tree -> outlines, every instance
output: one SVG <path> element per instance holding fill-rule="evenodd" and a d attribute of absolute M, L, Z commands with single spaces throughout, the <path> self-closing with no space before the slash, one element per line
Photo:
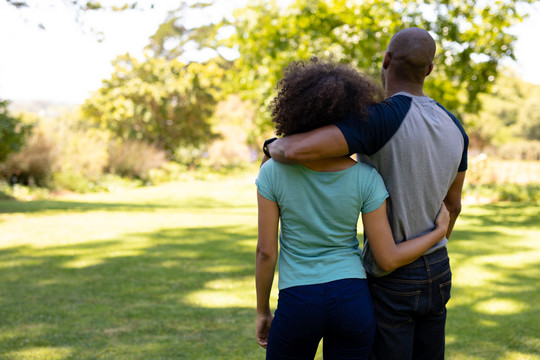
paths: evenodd
<path fill-rule="evenodd" d="M 506 143 L 519 141 L 524 139 L 533 140 L 540 140 L 540 107 L 537 102 L 540 97 L 540 86 L 528 83 L 520 79 L 513 71 L 504 70 L 493 84 L 492 91 L 488 94 L 482 94 L 478 97 L 484 106 L 479 112 L 472 114 L 463 114 L 468 126 L 468 134 L 473 148 L 482 149 L 492 146 L 500 146 Z"/>
<path fill-rule="evenodd" d="M 507 0 L 479 2 L 472 0 L 390 0 L 351 1 L 347 0 L 300 0 L 292 2 L 285 8 L 280 8 L 276 1 L 268 0 L 250 1 L 246 7 L 237 11 L 233 24 L 236 30 L 235 34 L 224 41 L 226 45 L 237 48 L 241 56 L 235 61 L 234 81 L 247 97 L 259 103 L 259 112 L 265 115 L 266 105 L 273 94 L 273 88 L 280 77 L 282 68 L 293 60 L 308 59 L 311 55 L 326 56 L 332 53 L 338 61 L 350 63 L 371 76 L 378 77 L 384 51 L 392 35 L 403 28 L 414 26 L 422 27 L 431 32 L 437 42 L 436 65 L 434 73 L 429 77 L 425 87 L 427 93 L 441 102 L 450 110 L 458 114 L 479 112 L 481 105 L 478 95 L 489 91 L 497 76 L 501 60 L 505 58 L 514 59 L 513 44 L 515 37 L 508 32 L 509 28 L 524 18 L 524 9 L 518 10 L 518 5 L 532 3 L 532 0 L 513 1 Z M 270 124 L 268 117 L 259 117 L 261 132 L 268 131 Z"/>
<path fill-rule="evenodd" d="M 139 61 L 127 54 L 112 61 L 116 69 L 110 79 L 104 80 L 102 88 L 92 95 L 83 105 L 83 114 L 104 129 L 108 129 L 114 134 L 124 140 L 142 140 L 166 151 L 169 158 L 174 159 L 178 149 L 182 147 L 200 147 L 214 137 L 209 124 L 209 119 L 219 98 L 217 85 L 220 81 L 223 70 L 215 63 L 201 64 L 194 63 L 186 65 L 176 60 L 146 57 L 144 61 Z"/>
<path fill-rule="evenodd" d="M 540 140 L 540 105 L 538 100 L 540 97 L 540 87 L 537 87 L 533 93 L 529 97 L 520 110 L 518 118 L 518 125 L 522 136 L 529 140 Z"/>
<path fill-rule="evenodd" d="M 9 154 L 19 151 L 24 144 L 27 136 L 33 126 L 23 123 L 20 118 L 11 116 L 9 113 L 8 108 L 9 102 L 5 100 L 0 100 L 0 162 L 5 160 Z"/>

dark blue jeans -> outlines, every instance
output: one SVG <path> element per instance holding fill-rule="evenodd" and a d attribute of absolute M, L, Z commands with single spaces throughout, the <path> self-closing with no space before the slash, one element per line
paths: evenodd
<path fill-rule="evenodd" d="M 271 326 L 267 348 L 266 359 L 314 359 L 321 337 L 323 340 L 323 355 L 325 360 L 348 359 L 367 359 L 372 345 L 375 328 L 375 323 L 372 304 L 366 279 L 344 279 L 322 284 L 301 286 L 284 289 L 279 292 L 278 306 Z"/>
<path fill-rule="evenodd" d="M 401 268 L 386 276 L 380 277 L 368 277 L 374 306 L 377 325 L 375 339 L 370 359 L 375 360 L 433 360 L 444 359 L 446 310 L 446 304 L 450 298 L 451 280 L 451 272 L 447 250 L 445 248 L 421 257 L 412 263 Z"/>

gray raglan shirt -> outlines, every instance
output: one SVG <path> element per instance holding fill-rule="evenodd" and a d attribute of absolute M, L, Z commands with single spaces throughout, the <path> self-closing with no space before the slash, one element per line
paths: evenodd
<path fill-rule="evenodd" d="M 467 170 L 467 158 L 468 138 L 462 126 L 455 116 L 434 100 L 426 96 L 414 96 L 401 91 L 380 104 L 371 106 L 366 120 L 354 114 L 336 124 L 346 138 L 351 154 L 359 153 L 359 160 L 373 165 L 382 176 L 390 196 L 387 205 L 387 211 L 394 238 L 397 243 L 423 235 L 433 229 L 436 216 L 445 197 L 458 172 Z M 381 276 L 386 274 L 375 262 L 368 241 L 364 238 L 363 257 L 365 269 L 372 275 Z M 426 253 L 432 252 L 446 245 L 448 239 L 444 238 Z"/>

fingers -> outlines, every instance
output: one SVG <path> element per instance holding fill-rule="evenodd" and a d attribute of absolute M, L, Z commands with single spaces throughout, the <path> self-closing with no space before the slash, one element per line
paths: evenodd
<path fill-rule="evenodd" d="M 257 338 L 257 342 L 261 347 L 265 349 L 267 348 L 268 338 Z"/>

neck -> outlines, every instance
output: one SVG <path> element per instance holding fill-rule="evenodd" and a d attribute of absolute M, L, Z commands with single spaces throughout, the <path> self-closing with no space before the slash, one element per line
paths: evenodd
<path fill-rule="evenodd" d="M 417 96 L 424 96 L 423 89 L 423 84 L 412 83 L 403 81 L 387 81 L 385 92 L 386 97 L 388 98 L 399 92 L 406 92 L 412 95 Z"/>
<path fill-rule="evenodd" d="M 340 157 L 330 158 L 312 161 L 306 162 L 302 162 L 301 164 L 306 167 L 312 170 L 322 172 L 334 172 L 344 170 L 352 166 L 357 163 L 353 159 L 348 156 L 342 156 Z"/>

